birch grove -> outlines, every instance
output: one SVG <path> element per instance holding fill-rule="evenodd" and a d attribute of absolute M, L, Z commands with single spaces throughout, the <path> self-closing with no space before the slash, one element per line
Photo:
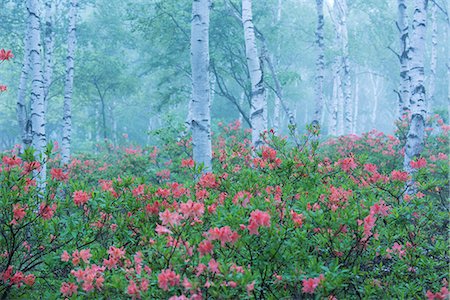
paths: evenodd
<path fill-rule="evenodd" d="M 73 92 L 74 70 L 74 61 L 76 46 L 76 29 L 77 7 L 78 5 L 77 0 L 70 0 L 69 19 L 69 23 L 67 41 L 68 46 L 67 48 L 66 69 L 66 73 L 64 95 L 63 120 L 62 152 L 62 164 L 64 165 L 69 163 L 71 152 L 71 142 L 72 120 L 72 96 Z"/>
<path fill-rule="evenodd" d="M 246 54 L 248 69 L 250 75 L 251 87 L 251 107 L 250 118 L 252 130 L 252 143 L 255 148 L 259 148 L 263 143 L 261 136 L 262 133 L 267 130 L 266 107 L 267 107 L 264 83 L 263 78 L 263 71 L 261 65 L 261 61 L 258 55 L 256 44 L 255 33 L 252 16 L 252 0 L 242 0 L 242 21 L 244 29 L 244 34 Z"/>
<path fill-rule="evenodd" d="M 189 124 L 192 130 L 193 144 L 193 159 L 199 165 L 203 165 L 203 172 L 211 172 L 212 168 L 211 163 L 212 155 L 211 140 L 210 117 L 210 100 L 209 57 L 209 12 L 210 0 L 194 0 L 192 6 L 191 41 L 192 98 L 190 105 Z"/>

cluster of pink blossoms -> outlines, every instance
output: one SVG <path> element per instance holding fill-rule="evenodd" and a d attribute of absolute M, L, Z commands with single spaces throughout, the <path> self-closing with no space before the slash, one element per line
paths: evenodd
<path fill-rule="evenodd" d="M 6 284 L 8 280 L 9 281 L 9 285 L 15 285 L 16 287 L 20 287 L 24 284 L 28 286 L 33 286 L 36 278 L 35 275 L 31 274 L 24 275 L 22 271 L 17 271 L 13 273 L 13 266 L 9 265 L 7 269 L 3 272 L 0 272 L 0 282 L 2 281 Z"/>
<path fill-rule="evenodd" d="M 259 235 L 258 228 L 261 227 L 270 227 L 271 224 L 270 219 L 271 219 L 270 215 L 266 212 L 260 211 L 261 210 L 256 210 L 252 212 L 251 211 L 248 228 L 250 234 L 257 235 Z"/>
<path fill-rule="evenodd" d="M 75 204 L 75 205 L 80 206 L 86 204 L 90 198 L 90 195 L 87 193 L 83 191 L 75 191 L 73 194 L 73 200 Z"/>
<path fill-rule="evenodd" d="M 306 279 L 306 278 L 302 280 L 302 291 L 305 293 L 314 294 L 315 290 L 319 285 L 321 283 L 325 280 L 325 278 L 323 274 L 319 274 L 321 275 L 319 277 L 311 278 Z"/>
<path fill-rule="evenodd" d="M 232 229 L 228 226 L 224 226 L 226 227 L 216 228 L 218 227 L 212 228 L 207 232 L 203 234 L 208 240 L 212 241 L 217 240 L 221 241 L 221 246 L 224 247 L 225 243 L 229 243 L 233 244 L 234 243 L 238 240 L 239 236 L 240 235 L 236 232 L 231 230 Z"/>

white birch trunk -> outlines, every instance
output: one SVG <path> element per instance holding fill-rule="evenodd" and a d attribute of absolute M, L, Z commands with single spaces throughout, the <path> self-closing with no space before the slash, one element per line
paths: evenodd
<path fill-rule="evenodd" d="M 398 0 L 398 14 L 397 25 L 399 32 L 399 37 L 400 51 L 399 55 L 400 65 L 400 81 L 398 95 L 399 100 L 398 103 L 398 117 L 402 119 L 402 116 L 407 115 L 409 110 L 410 87 L 409 64 L 409 52 L 410 48 L 409 35 L 409 28 L 407 15 L 407 11 L 406 0 Z"/>
<path fill-rule="evenodd" d="M 371 72 L 369 72 L 369 75 L 372 88 L 373 102 L 371 116 L 371 121 L 372 125 L 375 129 L 376 123 L 378 110 L 380 85 L 380 80 L 378 76 L 375 78 L 374 74 Z"/>
<path fill-rule="evenodd" d="M 44 39 L 45 60 L 44 69 L 44 99 L 45 111 L 47 111 L 47 105 L 49 93 L 53 72 L 53 67 L 54 63 L 53 61 L 54 41 L 53 20 L 54 16 L 54 12 L 53 1 L 49 0 L 46 0 L 44 6 L 45 4 L 45 16 Z"/>
<path fill-rule="evenodd" d="M 434 100 L 435 94 L 436 70 L 437 64 L 437 19 L 436 21 L 437 5 L 433 2 L 431 2 L 431 27 L 432 30 L 431 43 L 432 41 L 431 48 L 430 75 L 429 79 L 428 100 L 428 107 L 427 111 L 431 113 L 435 98 Z"/>
<path fill-rule="evenodd" d="M 262 133 L 267 130 L 266 107 L 267 107 L 265 93 L 265 89 L 263 79 L 263 71 L 261 65 L 261 61 L 258 55 L 256 46 L 255 33 L 252 18 L 252 0 L 242 0 L 242 21 L 244 29 L 244 34 L 246 53 L 247 63 L 250 76 L 252 93 L 251 102 L 251 108 L 250 117 L 252 129 L 252 143 L 255 149 L 259 148 L 263 143 L 261 136 Z"/>
<path fill-rule="evenodd" d="M 339 65 L 336 60 L 334 67 L 333 84 L 333 91 L 331 101 L 330 117 L 329 128 L 330 126 L 329 131 L 332 136 L 337 136 L 338 134 L 338 105 L 339 99 L 338 101 L 339 95 L 339 77 L 340 79 L 339 70 Z"/>
<path fill-rule="evenodd" d="M 281 103 L 280 99 L 275 93 L 274 104 L 274 113 L 273 128 L 276 133 L 279 133 L 280 123 L 280 119 Z"/>
<path fill-rule="evenodd" d="M 41 161 L 42 167 L 38 175 L 37 180 L 38 187 L 42 190 L 45 189 L 46 171 L 46 159 L 45 155 L 46 143 L 46 139 L 45 124 L 46 126 L 44 99 L 43 78 L 41 56 L 40 23 L 39 2 L 38 0 L 28 0 L 27 3 L 28 16 L 31 27 L 30 38 L 30 60 L 32 72 L 31 110 L 31 121 L 32 143 L 36 151 L 35 155 L 37 160 Z"/>
<path fill-rule="evenodd" d="M 337 99 L 338 103 L 337 108 L 337 117 L 338 121 L 337 134 L 339 136 L 345 134 L 344 119 L 344 110 L 345 108 L 344 95 L 342 83 L 342 77 L 340 76 L 338 77 L 337 78 Z"/>
<path fill-rule="evenodd" d="M 424 84 L 424 61 L 425 47 L 426 25 L 426 4 L 427 0 L 415 0 L 414 16 L 412 26 L 410 62 L 411 93 L 410 102 L 411 115 L 410 126 L 405 147 L 404 168 L 411 175 L 415 170 L 411 168 L 410 163 L 413 159 L 419 156 L 422 151 L 424 144 L 424 130 L 427 111 L 426 110 L 426 96 Z M 415 189 L 412 185 L 408 191 L 410 193 L 414 193 Z M 414 182 L 409 182 L 413 185 Z"/>
<path fill-rule="evenodd" d="M 325 64 L 324 59 L 324 21 L 323 4 L 323 0 L 316 0 L 317 18 L 318 18 L 316 32 L 317 57 L 316 62 L 315 92 L 315 102 L 314 121 L 319 123 L 321 116 L 323 108 L 323 101 L 324 103 L 323 94 L 324 68 Z"/>
<path fill-rule="evenodd" d="M 210 124 L 210 95 L 209 62 L 209 0 L 194 0 L 192 8 L 191 45 L 192 92 L 191 108 L 192 112 L 189 122 L 191 127 L 193 139 L 193 158 L 197 165 L 203 165 L 203 172 L 212 172 L 212 165 L 211 161 L 212 157 Z"/>
<path fill-rule="evenodd" d="M 344 133 L 347 134 L 352 133 L 352 114 L 353 109 L 352 104 L 350 68 L 348 46 L 348 38 L 347 21 L 346 23 L 348 13 L 347 0 L 340 0 L 336 3 L 340 6 L 340 20 L 342 39 L 342 66 L 343 70 L 342 75 L 343 86 L 344 110 Z"/>
<path fill-rule="evenodd" d="M 357 134 L 358 130 L 357 126 L 358 124 L 359 104 L 359 78 L 357 75 L 355 78 L 355 84 L 354 103 L 354 110 L 353 119 L 352 132 L 356 134 Z"/>
<path fill-rule="evenodd" d="M 63 119 L 62 153 L 62 164 L 64 165 L 69 163 L 71 154 L 71 140 L 72 120 L 71 122 L 72 114 L 71 110 L 72 102 L 73 85 L 74 75 L 74 59 L 76 47 L 76 31 L 77 5 L 77 0 L 71 0 L 70 3 L 68 36 L 67 41 L 68 45 L 66 63 L 66 74 L 64 98 Z"/>
<path fill-rule="evenodd" d="M 30 51 L 31 33 L 32 35 L 31 26 L 31 18 L 32 17 L 28 16 L 26 30 L 24 40 L 24 55 L 22 65 L 22 69 L 19 82 L 17 103 L 16 110 L 19 128 L 21 130 L 19 131 L 22 143 L 22 150 L 29 147 L 32 141 L 31 128 L 31 121 L 28 117 L 26 106 L 27 82 L 28 77 L 30 72 Z"/>

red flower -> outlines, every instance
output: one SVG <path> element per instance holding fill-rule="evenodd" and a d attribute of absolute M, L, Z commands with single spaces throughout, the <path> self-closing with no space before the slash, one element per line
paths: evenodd
<path fill-rule="evenodd" d="M 5 92 L 7 90 L 7 86 L 4 85 L 0 85 L 0 92 Z"/>
<path fill-rule="evenodd" d="M 13 58 L 13 54 L 12 54 L 11 50 L 9 50 L 1 49 L 0 52 L 0 61 L 9 60 L 11 58 Z"/>
<path fill-rule="evenodd" d="M 180 275 L 178 275 L 173 271 L 169 269 L 166 269 L 161 272 L 158 276 L 158 283 L 160 288 L 166 291 L 168 290 L 168 285 L 173 286 L 179 285 L 180 281 Z"/>
<path fill-rule="evenodd" d="M 87 202 L 90 198 L 90 197 L 86 192 L 82 191 L 75 191 L 73 194 L 74 201 L 75 205 L 80 206 L 87 203 Z"/>

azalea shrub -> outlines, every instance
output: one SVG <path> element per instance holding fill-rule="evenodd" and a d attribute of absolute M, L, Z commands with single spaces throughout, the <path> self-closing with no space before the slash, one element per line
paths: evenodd
<path fill-rule="evenodd" d="M 205 175 L 189 156 L 191 145 L 190 136 L 167 138 L 159 147 L 110 149 L 106 152 L 75 157 L 68 166 L 59 167 L 58 152 L 47 163 L 50 170 L 45 189 L 36 186 L 35 177 L 41 166 L 29 150 L 20 156 L 16 150 L 3 154 L 0 169 L 1 204 L 0 209 L 0 297 L 7 299 L 23 298 L 114 299 L 283 299 L 414 298 L 443 299 L 448 298 L 448 156 L 444 150 L 448 142 L 448 126 L 442 123 L 427 138 L 427 143 L 434 143 L 423 156 L 412 162 L 415 169 L 414 178 L 402 171 L 402 142 L 400 138 L 373 132 L 359 137 L 345 137 L 320 143 L 310 133 L 300 145 L 291 145 L 287 139 L 268 132 L 264 135 L 265 145 L 258 150 L 252 149 L 249 132 L 241 129 L 239 122 L 220 126 L 214 137 L 214 171 Z M 412 178 L 415 182 L 414 193 L 405 192 Z"/>

